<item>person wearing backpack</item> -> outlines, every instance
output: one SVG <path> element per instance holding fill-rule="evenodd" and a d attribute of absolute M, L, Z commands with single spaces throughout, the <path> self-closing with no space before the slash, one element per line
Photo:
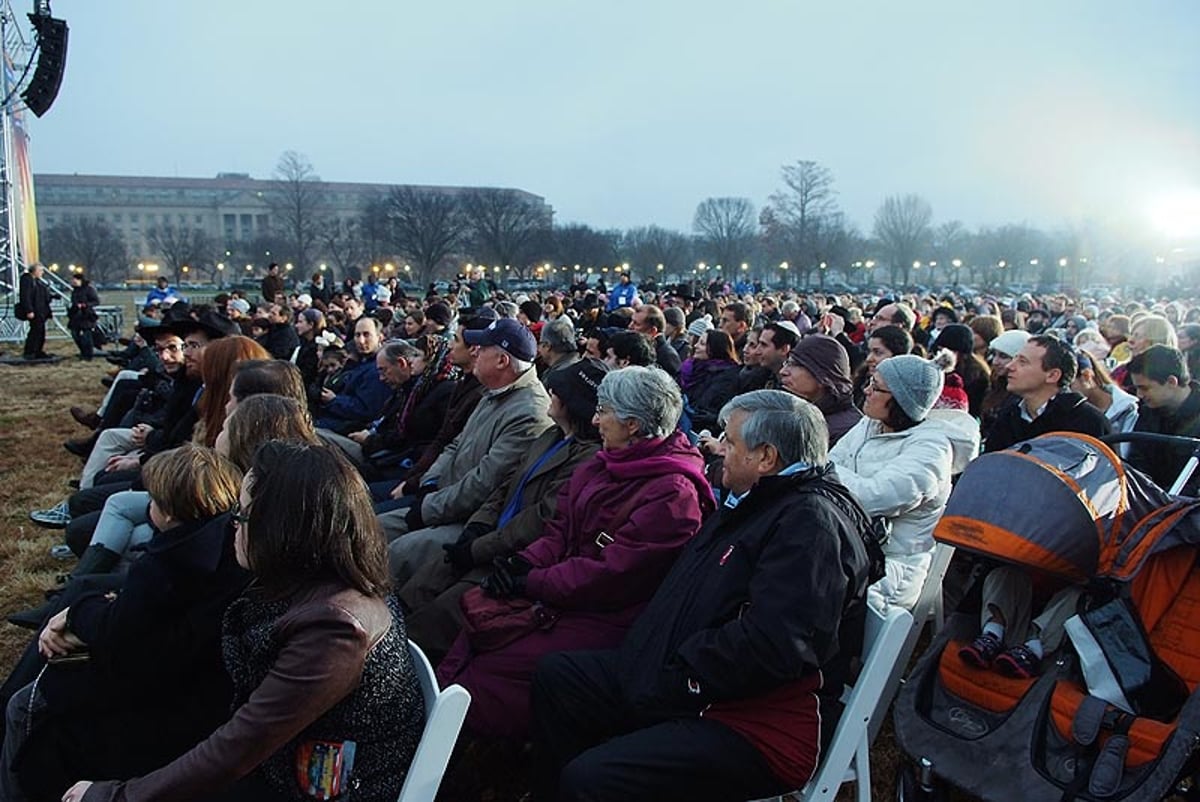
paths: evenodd
<path fill-rule="evenodd" d="M 821 750 L 833 737 L 850 662 L 861 654 L 867 587 L 881 568 L 878 550 L 870 558 L 867 515 L 840 482 L 828 461 L 824 417 L 813 404 L 779 390 L 758 390 L 728 401 L 720 416 L 725 428 L 723 482 L 732 495 L 683 550 L 650 602 L 617 649 L 552 654 L 542 659 L 534 679 L 535 800 L 686 798 L 690 800 L 758 799 L 804 786 L 815 770 Z"/>

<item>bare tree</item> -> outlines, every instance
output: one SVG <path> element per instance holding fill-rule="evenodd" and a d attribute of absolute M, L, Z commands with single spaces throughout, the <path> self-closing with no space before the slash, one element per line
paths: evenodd
<path fill-rule="evenodd" d="M 367 197 L 363 203 L 356 224 L 356 229 L 362 245 L 362 259 L 365 266 L 388 261 L 392 255 L 394 246 L 388 207 L 388 196 L 383 193 L 376 193 Z M 348 275 L 357 278 L 362 276 L 357 266 L 351 266 Z"/>
<path fill-rule="evenodd" d="M 272 213 L 272 221 L 281 240 L 283 252 L 280 256 L 291 263 L 303 273 L 307 273 L 318 247 L 320 226 L 327 206 L 327 199 L 323 185 L 306 156 L 293 151 L 286 151 L 282 155 L 275 169 L 274 188 L 267 199 Z"/>
<path fill-rule="evenodd" d="M 125 276 L 129 266 L 127 248 L 121 234 L 107 222 L 96 218 L 76 215 L 45 231 L 42 236 L 41 249 L 42 260 L 48 263 L 74 264 L 83 268 L 90 278 L 97 281 L 106 281 Z"/>
<path fill-rule="evenodd" d="M 891 270 L 891 282 L 896 285 L 902 276 L 903 284 L 909 284 L 913 263 L 928 245 L 930 237 L 930 226 L 933 213 L 929 202 L 914 193 L 909 195 L 887 197 L 876 213 L 874 223 L 874 235 L 880 245 Z"/>
<path fill-rule="evenodd" d="M 164 265 L 175 281 L 181 280 L 183 266 L 199 273 L 210 273 L 215 266 L 214 256 L 216 247 L 212 237 L 202 229 L 196 227 L 178 226 L 167 223 L 153 226 L 147 230 L 147 242 L 163 260 Z"/>
<path fill-rule="evenodd" d="M 593 267 L 597 268 L 618 262 L 617 248 L 620 236 L 618 232 L 593 229 L 585 224 L 573 223 L 554 228 L 553 245 L 553 253 L 556 261 L 569 266 L 578 265 L 582 268 Z"/>
<path fill-rule="evenodd" d="M 755 229 L 756 221 L 754 205 L 749 199 L 737 197 L 717 197 L 704 200 L 697 207 L 692 226 L 700 239 L 702 246 L 716 264 L 721 265 L 727 277 L 732 275 L 741 261 L 749 256 L 755 245 Z"/>
<path fill-rule="evenodd" d="M 934 259 L 955 285 L 959 282 L 964 259 L 971 236 L 961 221 L 951 220 L 939 225 L 932 232 L 932 252 Z M 936 268 L 931 265 L 930 274 L 930 284 L 936 283 Z"/>
<path fill-rule="evenodd" d="M 863 250 L 863 240 L 861 234 L 852 226 L 847 223 L 842 213 L 835 212 L 826 214 L 809 221 L 812 258 L 816 265 L 820 289 L 824 289 L 826 280 L 830 271 L 840 269 L 849 279 L 850 273 L 850 264 L 856 254 Z"/>
<path fill-rule="evenodd" d="M 468 229 L 468 224 L 455 197 L 445 192 L 427 189 L 418 191 L 410 187 L 393 187 L 388 193 L 386 207 L 390 230 L 396 250 L 410 260 L 421 285 L 429 283 L 441 262 L 461 245 Z"/>
<path fill-rule="evenodd" d="M 524 278 L 528 272 L 535 247 L 552 222 L 541 206 L 534 203 L 515 190 L 487 188 L 471 191 L 462 196 L 460 203 L 470 226 L 470 236 L 476 259 L 486 264 L 509 266 L 518 278 Z"/>
<path fill-rule="evenodd" d="M 690 267 L 692 259 L 692 241 L 686 234 L 654 226 L 629 229 L 622 237 L 621 250 L 624 260 L 630 262 L 634 268 L 645 274 L 656 269 L 661 264 L 666 274 L 681 274 Z"/>
<path fill-rule="evenodd" d="M 330 215 L 321 222 L 318 231 L 321 250 L 332 263 L 335 270 L 334 276 L 350 276 L 351 272 L 362 265 L 367 252 L 366 244 L 361 232 L 362 218 L 346 218 Z"/>

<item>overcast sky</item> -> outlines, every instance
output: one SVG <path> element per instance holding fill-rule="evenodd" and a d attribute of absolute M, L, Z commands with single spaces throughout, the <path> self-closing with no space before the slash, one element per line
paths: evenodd
<path fill-rule="evenodd" d="M 746 196 L 760 207 L 779 184 L 779 166 L 805 158 L 832 169 L 842 207 L 868 233 L 875 208 L 887 194 L 917 192 L 931 201 L 937 222 L 958 218 L 970 225 L 1025 221 L 1050 228 L 1088 218 L 1141 220 L 1162 198 L 1200 189 L 1200 3 L 1195 0 L 1058 0 L 859 2 L 660 0 L 547 0 L 317 3 L 306 0 L 53 0 L 53 12 L 71 25 L 66 75 L 56 103 L 43 119 L 31 121 L 33 171 L 201 177 L 232 170 L 268 178 L 282 150 L 301 151 L 325 180 L 512 186 L 545 196 L 561 222 L 580 221 L 601 227 L 657 224 L 689 231 L 696 204 L 708 196 Z"/>

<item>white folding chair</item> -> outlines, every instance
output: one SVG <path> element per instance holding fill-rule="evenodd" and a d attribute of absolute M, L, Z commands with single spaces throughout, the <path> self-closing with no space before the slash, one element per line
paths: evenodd
<path fill-rule="evenodd" d="M 426 722 L 412 762 L 397 802 L 433 802 L 464 721 L 470 702 L 470 694 L 457 683 L 440 691 L 432 665 L 419 647 L 409 640 L 409 648 L 418 677 L 425 706 Z"/>
<path fill-rule="evenodd" d="M 870 732 L 872 741 L 881 728 L 891 701 L 895 696 L 908 663 L 927 624 L 932 626 L 932 634 L 936 636 L 944 626 L 945 620 L 943 597 L 943 582 L 955 550 L 953 546 L 937 543 L 934 548 L 929 569 L 918 598 L 913 607 L 911 627 L 884 688 L 883 701 L 872 720 Z"/>
<path fill-rule="evenodd" d="M 869 725 L 876 708 L 880 704 L 886 682 L 896 661 L 912 623 L 912 614 L 902 608 L 892 607 L 885 617 L 868 607 L 863 648 L 863 665 L 858 680 L 850 691 L 841 717 L 829 748 L 824 755 L 812 780 L 798 794 L 775 798 L 779 800 L 797 798 L 801 802 L 834 799 L 843 783 L 856 782 L 858 802 L 871 802 L 871 784 L 869 752 L 871 738 Z"/>

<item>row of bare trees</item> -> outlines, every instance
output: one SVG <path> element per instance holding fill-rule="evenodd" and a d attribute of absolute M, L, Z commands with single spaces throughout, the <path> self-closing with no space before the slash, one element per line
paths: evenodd
<path fill-rule="evenodd" d="M 837 274 L 852 284 L 929 285 L 967 281 L 974 283 L 1054 282 L 1066 279 L 1058 272 L 1065 257 L 1078 281 L 1083 250 L 1097 251 L 1095 239 L 1083 232 L 1047 233 L 1024 224 L 969 230 L 957 220 L 936 223 L 930 203 L 916 194 L 887 196 L 876 211 L 869 236 L 850 224 L 838 203 L 833 172 L 816 161 L 801 161 L 781 167 L 781 185 L 759 212 L 747 197 L 711 197 L 696 206 L 691 233 L 651 225 L 623 230 L 600 230 L 581 223 L 552 226 L 547 210 L 524 193 L 503 189 L 451 190 L 399 187 L 369 197 L 354 214 L 333 210 L 326 187 L 306 157 L 290 150 L 280 157 L 268 195 L 271 227 L 249 241 L 218 243 L 201 228 L 161 224 L 146 231 L 148 244 L 161 258 L 164 272 L 178 281 L 185 264 L 197 279 L 214 279 L 223 261 L 232 274 L 236 265 L 289 262 L 306 275 L 318 261 L 328 262 L 337 276 L 356 275 L 386 262 L 409 264 L 413 280 L 424 284 L 443 272 L 453 274 L 464 261 L 509 267 L 511 277 L 528 278 L 540 264 L 595 266 L 629 263 L 636 274 L 709 281 L 718 274 L 728 281 L 739 275 L 807 287 L 825 285 L 826 277 Z M 98 281 L 124 277 L 129 267 L 125 244 L 116 230 L 96 218 L 73 217 L 43 234 L 46 260 L 83 264 Z M 1110 267 L 1138 270 L 1135 257 Z"/>

